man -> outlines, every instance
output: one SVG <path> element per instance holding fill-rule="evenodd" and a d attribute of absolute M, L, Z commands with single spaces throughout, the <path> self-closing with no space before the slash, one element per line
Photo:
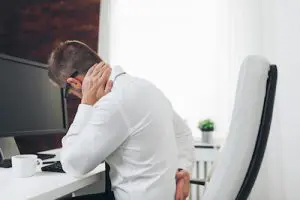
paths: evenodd
<path fill-rule="evenodd" d="M 145 80 L 130 76 L 117 66 L 112 69 L 102 61 L 98 55 L 86 45 L 77 41 L 66 41 L 57 47 L 52 53 L 49 60 L 49 78 L 59 86 L 65 89 L 65 94 L 71 93 L 81 99 L 76 116 L 68 132 L 62 141 L 63 146 L 61 154 L 61 161 L 63 168 L 66 172 L 75 176 L 86 174 L 105 160 L 110 166 L 110 176 L 114 195 L 110 195 L 103 198 L 121 200 L 173 200 L 176 195 L 176 200 L 184 200 L 189 194 L 189 175 L 192 169 L 194 156 L 191 132 L 180 117 L 175 113 L 170 103 L 163 93 L 152 84 Z M 175 173 L 177 180 L 176 186 Z"/>

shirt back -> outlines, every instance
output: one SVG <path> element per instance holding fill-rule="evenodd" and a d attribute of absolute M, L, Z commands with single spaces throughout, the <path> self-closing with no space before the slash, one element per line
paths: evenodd
<path fill-rule="evenodd" d="M 112 98 L 114 102 L 120 103 L 124 117 L 129 128 L 129 137 L 123 142 L 121 146 L 112 153 L 106 160 L 111 168 L 110 175 L 114 192 L 117 200 L 155 200 L 173 200 L 175 197 L 175 175 L 178 164 L 178 155 L 174 130 L 173 117 L 173 110 L 169 101 L 159 89 L 149 82 L 143 79 L 137 78 L 126 74 L 119 77 L 114 83 L 113 89 L 108 98 Z"/>

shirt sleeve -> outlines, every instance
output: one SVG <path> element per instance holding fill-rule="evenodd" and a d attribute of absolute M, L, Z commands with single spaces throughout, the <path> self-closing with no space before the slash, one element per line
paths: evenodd
<path fill-rule="evenodd" d="M 187 170 L 190 174 L 192 173 L 195 157 L 193 142 L 192 132 L 191 131 L 180 116 L 174 111 L 174 119 L 173 119 L 177 145 L 178 149 L 179 160 L 179 164 L 178 168 L 184 169 Z"/>
<path fill-rule="evenodd" d="M 98 166 L 108 156 L 122 144 L 129 135 L 129 130 L 125 115 L 122 108 L 122 103 L 109 95 L 107 95 L 98 101 L 93 107 L 91 106 L 81 104 L 78 108 L 74 121 L 65 137 L 61 140 L 63 145 L 60 158 L 64 171 L 75 176 L 83 175 L 89 172 Z"/>

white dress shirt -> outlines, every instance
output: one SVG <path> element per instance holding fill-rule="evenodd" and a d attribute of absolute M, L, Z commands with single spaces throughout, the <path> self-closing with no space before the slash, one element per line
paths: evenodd
<path fill-rule="evenodd" d="M 194 159 L 194 150 L 192 142 L 192 135 L 190 130 L 179 116 L 174 111 L 171 104 L 161 91 L 148 81 L 125 74 L 121 68 L 117 66 L 112 69 L 111 79 L 115 81 L 111 92 L 102 98 L 93 106 L 81 104 L 78 108 L 77 114 L 68 132 L 62 141 L 63 146 L 61 154 L 61 161 L 63 168 L 66 172 L 76 176 L 85 174 L 92 170 L 105 160 L 109 164 L 111 169 L 110 174 L 112 185 L 116 200 L 174 200 L 176 186 L 175 175 L 178 168 L 186 169 L 191 173 Z"/>

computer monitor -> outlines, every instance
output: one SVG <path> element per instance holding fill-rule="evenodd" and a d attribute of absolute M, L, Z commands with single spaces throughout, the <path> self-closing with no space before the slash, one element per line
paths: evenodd
<path fill-rule="evenodd" d="M 1 54 L 0 55 L 0 96 L 0 137 L 34 135 L 65 133 L 67 129 L 66 100 L 65 101 L 62 89 L 56 87 L 49 81 L 48 76 L 47 66 L 43 64 L 29 61 Z"/>

